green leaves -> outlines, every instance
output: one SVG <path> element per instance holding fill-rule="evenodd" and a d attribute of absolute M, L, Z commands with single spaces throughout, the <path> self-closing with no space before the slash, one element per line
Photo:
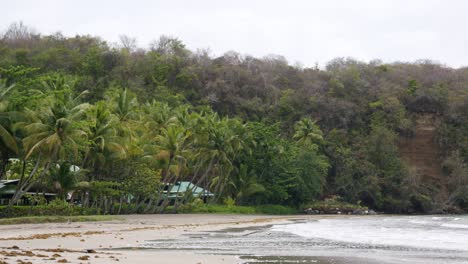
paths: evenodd
<path fill-rule="evenodd" d="M 7 148 L 11 150 L 16 154 L 18 154 L 19 150 L 17 145 L 16 140 L 10 132 L 5 129 L 1 124 L 0 126 L 0 139 Z"/>
<path fill-rule="evenodd" d="M 296 123 L 295 128 L 295 135 L 294 133 L 293 139 L 297 140 L 300 143 L 310 146 L 314 144 L 320 144 L 323 140 L 322 132 L 319 127 L 315 122 L 308 118 L 304 118 Z"/>
<path fill-rule="evenodd" d="M 0 172 L 5 173 L 9 158 L 27 159 L 25 172 L 31 172 L 38 163 L 37 174 L 48 169 L 47 164 L 69 162 L 86 169 L 81 181 L 96 182 L 126 183 L 129 188 L 110 184 L 107 193 L 114 187 L 120 190 L 112 195 L 124 197 L 126 192 L 141 205 L 148 202 L 146 210 L 151 210 L 162 181 L 193 181 L 214 192 L 218 201 L 229 196 L 241 204 L 281 203 L 295 205 L 338 193 L 349 201 L 363 203 L 381 208 L 385 202 L 395 209 L 409 203 L 407 183 L 396 142 L 400 136 L 413 136 L 414 130 L 413 113 L 435 113 L 439 123 L 436 139 L 443 157 L 458 149 L 461 164 L 468 162 L 466 68 L 452 69 L 430 62 L 381 64 L 378 60 L 367 63 L 348 58 L 338 58 L 327 64 L 326 69 L 294 67 L 279 55 L 256 58 L 231 52 L 215 58 L 206 51 L 191 52 L 179 39 L 164 36 L 152 44 L 150 50 L 137 49 L 129 40 L 124 48 L 112 47 L 99 38 L 87 36 L 66 37 L 57 34 L 52 36 L 34 35 L 20 43 L 7 39 L 0 44 L 0 109 Z M 411 198 L 425 202 L 427 193 Z M 438 186 L 422 186 L 427 189 Z"/>

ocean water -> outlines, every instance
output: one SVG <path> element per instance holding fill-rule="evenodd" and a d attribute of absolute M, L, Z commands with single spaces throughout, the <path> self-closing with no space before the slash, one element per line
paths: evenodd
<path fill-rule="evenodd" d="M 468 216 L 341 216 L 337 217 L 310 218 L 285 224 L 262 227 L 231 229 L 213 232 L 190 234 L 180 239 L 168 240 L 148 240 L 141 247 L 146 249 L 169 250 L 184 250 L 204 254 L 232 254 L 241 257 L 240 262 L 249 263 L 348 263 L 356 264 L 361 263 L 419 263 L 423 264 L 468 263 Z"/>
<path fill-rule="evenodd" d="M 462 250 L 468 250 L 468 217 L 410 216 L 404 217 L 372 217 L 355 219 L 355 218 L 324 219 L 316 221 L 286 225 L 280 225 L 272 227 L 272 231 L 291 233 L 302 237 L 309 238 L 323 239 L 347 243 L 354 243 L 372 246 L 383 246 L 404 247 L 409 249 Z"/>

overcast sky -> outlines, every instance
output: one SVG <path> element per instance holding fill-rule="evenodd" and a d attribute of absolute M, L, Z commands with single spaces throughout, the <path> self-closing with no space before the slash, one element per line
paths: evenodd
<path fill-rule="evenodd" d="M 129 1 L 117 0 L 108 1 L 88 0 L 14 0 L 1 2 L 0 30 L 4 31 L 11 22 L 20 21 L 44 34 L 60 31 L 65 35 L 86 34 L 97 35 L 110 42 L 116 42 L 122 33 L 136 38 L 140 47 L 147 47 L 150 41 L 163 34 L 179 37 L 191 50 L 209 48 L 215 56 L 230 50 L 259 57 L 271 54 L 283 55 L 292 64 L 299 62 L 306 66 L 313 66 L 317 61 L 322 67 L 328 61 L 337 57 L 352 57 L 361 60 L 381 59 L 386 62 L 401 61 L 413 61 L 419 59 L 431 59 L 453 67 L 468 66 L 468 1 L 462 0 L 313 0 L 306 1 L 292 0 L 238 0 L 232 1 L 224 0 L 163 0 L 133 0 Z"/>

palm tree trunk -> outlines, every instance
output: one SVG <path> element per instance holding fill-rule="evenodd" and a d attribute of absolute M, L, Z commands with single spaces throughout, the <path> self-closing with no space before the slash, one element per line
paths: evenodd
<path fill-rule="evenodd" d="M 119 205 L 117 213 L 118 214 L 122 213 L 121 212 L 123 200 L 123 195 L 121 195 L 119 199 Z"/>
<path fill-rule="evenodd" d="M 2 159 L 0 163 L 0 179 L 3 179 L 4 175 L 6 175 L 6 169 L 8 161 L 8 157 L 6 157 Z"/>
<path fill-rule="evenodd" d="M 170 173 L 170 167 L 172 163 L 173 158 L 170 158 L 166 169 L 164 173 L 163 171 L 164 176 L 162 182 L 162 184 L 160 188 L 158 188 L 157 195 L 156 204 L 155 202 L 155 207 L 153 210 L 154 212 L 159 211 L 157 208 L 160 204 L 163 197 L 164 191 L 165 186 L 168 185 L 168 187 L 170 187 L 169 183 L 169 179 L 172 178 L 172 173 Z M 166 199 L 168 195 L 170 190 L 168 189 L 166 197 Z"/>
<path fill-rule="evenodd" d="M 212 168 L 213 164 L 215 163 L 214 158 L 211 158 L 210 162 L 207 169 L 205 171 L 201 178 L 191 187 L 190 191 L 187 190 L 184 196 L 183 204 L 184 203 L 185 203 L 188 198 L 189 193 L 192 193 L 193 191 L 196 187 L 201 185 L 201 184 L 207 177 Z M 196 175 L 193 176 L 191 182 L 192 184 L 195 179 Z"/>
<path fill-rule="evenodd" d="M 39 156 L 33 169 L 29 175 L 25 178 L 26 161 L 23 161 L 22 175 L 12 198 L 9 203 L 9 207 L 17 203 L 22 197 L 32 186 L 35 182 L 36 181 L 31 181 L 37 172 L 40 163 L 41 157 Z M 48 170 L 51 163 L 47 162 L 43 170 L 39 176 L 38 179 L 42 179 L 42 178 Z"/>

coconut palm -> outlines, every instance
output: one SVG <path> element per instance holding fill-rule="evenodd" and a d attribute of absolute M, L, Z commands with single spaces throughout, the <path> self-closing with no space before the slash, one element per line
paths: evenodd
<path fill-rule="evenodd" d="M 13 126 L 10 114 L 8 111 L 8 106 L 7 95 L 10 90 L 15 86 L 13 85 L 7 86 L 5 80 L 0 80 L 0 157 L 1 161 L 0 168 L 0 179 L 3 177 L 6 167 L 7 162 L 12 155 L 18 154 L 18 147 L 17 142 L 12 132 Z"/>
<path fill-rule="evenodd" d="M 218 199 L 222 195 L 224 187 L 228 184 L 230 174 L 234 168 L 233 162 L 243 147 L 244 143 L 240 137 L 240 134 L 234 132 L 244 126 L 236 119 L 231 119 L 225 118 L 219 119 L 218 115 L 213 115 L 209 122 L 208 130 L 207 131 L 208 139 L 202 151 L 201 157 L 208 161 L 210 164 L 204 176 L 211 176 L 208 180 L 202 178 L 202 182 L 209 182 L 210 186 L 204 185 L 214 191 L 218 195 Z"/>
<path fill-rule="evenodd" d="M 142 117 L 146 128 L 147 128 L 149 133 L 146 133 L 153 138 L 156 134 L 160 134 L 162 128 L 166 128 L 172 123 L 174 123 L 178 120 L 172 115 L 172 110 L 167 103 L 163 103 L 155 101 L 144 104 L 142 107 L 143 117 Z"/>
<path fill-rule="evenodd" d="M 79 122 L 85 114 L 85 110 L 90 105 L 86 104 L 66 105 L 61 102 L 57 102 L 51 99 L 51 103 L 39 111 L 26 110 L 30 120 L 29 124 L 24 123 L 23 128 L 28 135 L 23 141 L 25 147 L 28 151 L 25 158 L 27 159 L 35 153 L 41 152 L 45 152 L 51 160 L 56 160 L 66 155 L 65 151 L 71 150 L 75 159 L 78 155 L 78 145 L 77 140 L 86 136 L 85 128 L 80 127 Z"/>
<path fill-rule="evenodd" d="M 126 154 L 125 148 L 117 136 L 116 125 L 116 120 L 110 112 L 105 102 L 100 101 L 88 110 L 89 129 L 87 130 L 88 148 L 82 162 L 83 167 L 91 171 L 91 175 L 94 177 L 96 173 L 102 169 L 110 161 L 125 158 Z"/>
<path fill-rule="evenodd" d="M 79 155 L 79 149 L 83 147 L 86 134 L 86 127 L 80 123 L 89 105 L 80 103 L 80 99 L 86 92 L 74 97 L 66 85 L 64 85 L 60 79 L 56 82 L 62 85 L 61 89 L 56 85 L 48 85 L 53 88 L 49 96 L 44 99 L 43 106 L 39 111 L 34 111 L 29 109 L 25 109 L 25 116 L 27 121 L 18 123 L 19 128 L 27 135 L 22 141 L 24 149 L 23 163 L 29 160 L 34 161 L 34 167 L 28 176 L 24 175 L 24 169 L 21 177 L 14 195 L 9 204 L 15 204 L 22 196 L 35 182 L 43 179 L 48 172 L 52 164 L 65 160 L 77 160 Z M 38 176 L 36 176 L 40 166 L 42 167 Z"/>
<path fill-rule="evenodd" d="M 66 200 L 67 198 L 68 192 L 74 188 L 78 181 L 78 175 L 80 172 L 80 170 L 73 170 L 74 166 L 68 162 L 62 162 L 51 167 L 50 174 L 50 179 L 53 188 L 61 199 Z"/>
<path fill-rule="evenodd" d="M 114 100 L 115 101 L 114 112 L 114 113 L 121 122 L 129 121 L 130 120 L 134 117 L 135 113 L 135 109 L 138 104 L 138 103 L 135 97 L 128 93 L 127 89 L 122 89 L 118 94 Z"/>
<path fill-rule="evenodd" d="M 322 141 L 323 141 L 323 136 L 322 132 L 319 127 L 315 122 L 308 118 L 304 118 L 296 123 L 295 128 L 295 133 L 293 137 L 296 140 L 300 143 L 306 144 L 307 145 L 316 144 Z"/>
<path fill-rule="evenodd" d="M 189 137 L 191 136 L 191 132 L 178 125 L 174 124 L 162 130 L 162 134 L 155 137 L 156 144 L 159 150 L 159 154 L 163 156 L 165 165 L 162 171 L 162 181 L 163 185 L 167 184 L 169 185 L 178 181 L 186 165 L 188 153 L 189 141 Z M 158 191 L 162 194 L 162 189 Z"/>
<path fill-rule="evenodd" d="M 241 204 L 244 200 L 253 195 L 265 192 L 265 187 L 257 182 L 256 177 L 249 170 L 247 165 L 241 164 L 237 171 L 229 179 L 227 187 L 227 191 L 228 195 L 232 197 L 237 202 L 235 203 Z"/>

